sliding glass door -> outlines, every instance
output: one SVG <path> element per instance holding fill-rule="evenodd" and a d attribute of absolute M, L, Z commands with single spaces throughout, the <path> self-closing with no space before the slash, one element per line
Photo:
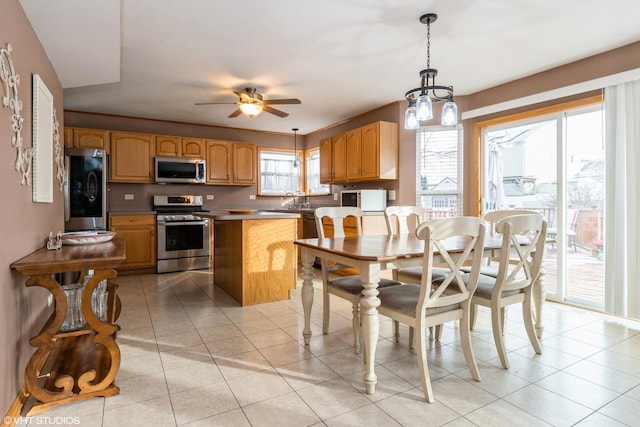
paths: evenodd
<path fill-rule="evenodd" d="M 546 254 L 544 265 L 544 280 L 547 297 L 600 309 L 604 304 L 603 223 L 604 191 L 604 160 L 601 103 L 590 106 L 558 111 L 482 127 L 483 162 L 482 213 L 498 209 L 516 209 L 533 210 L 544 215 L 548 223 Z"/>

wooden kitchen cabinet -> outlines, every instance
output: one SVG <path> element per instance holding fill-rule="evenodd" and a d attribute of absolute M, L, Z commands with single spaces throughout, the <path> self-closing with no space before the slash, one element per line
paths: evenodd
<path fill-rule="evenodd" d="M 330 183 L 332 180 L 332 141 L 331 137 L 327 137 L 320 140 L 319 144 L 320 164 L 320 183 Z"/>
<path fill-rule="evenodd" d="M 361 130 L 361 173 L 358 179 L 363 180 L 393 180 L 398 178 L 398 123 L 378 121 L 362 127 Z"/>
<path fill-rule="evenodd" d="M 256 145 L 248 143 L 233 143 L 233 164 L 234 168 L 233 175 L 233 184 L 248 185 L 256 184 L 257 180 L 256 179 L 257 172 L 256 163 Z"/>
<path fill-rule="evenodd" d="M 322 139 L 320 147 L 320 161 L 321 177 L 320 179 L 322 183 L 334 183 L 345 182 L 347 178 L 347 157 L 346 153 L 347 143 L 347 133 L 341 133 L 330 138 Z"/>
<path fill-rule="evenodd" d="M 257 168 L 256 167 L 256 144 L 236 142 L 212 140 L 206 140 L 207 164 L 207 184 L 230 185 L 252 185 L 256 183 Z"/>
<path fill-rule="evenodd" d="M 181 157 L 181 138 L 174 136 L 155 136 L 155 145 L 156 155 L 162 157 Z"/>
<path fill-rule="evenodd" d="M 371 180 L 390 180 L 397 179 L 398 149 L 398 129 L 396 123 L 379 121 L 331 137 L 331 145 L 328 137 L 320 141 L 320 154 L 321 182 L 328 183 L 360 182 Z"/>
<path fill-rule="evenodd" d="M 154 135 L 133 133 L 113 132 L 111 135 L 111 144 L 110 181 L 115 182 L 146 183 L 151 183 L 154 181 L 153 172 L 153 162 L 155 154 L 155 146 Z"/>
<path fill-rule="evenodd" d="M 82 128 L 64 127 L 64 145 L 68 147 L 98 149 L 109 151 L 109 131 L 103 130 Z"/>
<path fill-rule="evenodd" d="M 126 260 L 119 268 L 119 270 L 140 269 L 155 269 L 156 265 L 156 214 L 113 214 L 109 216 L 109 226 L 110 230 L 116 232 L 116 237 L 124 238 L 126 243 Z"/>
<path fill-rule="evenodd" d="M 205 142 L 203 139 L 191 138 L 184 138 L 173 136 L 155 136 L 155 148 L 157 156 L 166 157 L 183 157 L 204 159 L 206 157 Z"/>

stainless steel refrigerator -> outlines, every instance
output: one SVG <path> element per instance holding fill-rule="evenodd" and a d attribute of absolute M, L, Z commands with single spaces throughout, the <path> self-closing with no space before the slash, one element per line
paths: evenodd
<path fill-rule="evenodd" d="M 106 190 L 107 170 L 107 157 L 104 150 L 77 148 L 65 148 L 65 162 L 67 173 L 65 185 L 65 205 L 64 209 L 65 219 L 65 231 L 105 230 L 107 226 L 107 194 Z"/>

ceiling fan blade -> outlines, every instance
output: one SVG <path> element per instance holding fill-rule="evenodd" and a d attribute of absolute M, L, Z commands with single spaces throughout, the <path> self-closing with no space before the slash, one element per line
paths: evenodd
<path fill-rule="evenodd" d="M 239 103 L 235 102 L 202 102 L 198 103 L 195 103 L 195 105 L 236 105 Z"/>
<path fill-rule="evenodd" d="M 289 116 L 289 113 L 286 113 L 282 111 L 275 109 L 266 105 L 264 105 L 263 110 L 269 113 L 273 114 L 282 118 Z"/>
<path fill-rule="evenodd" d="M 228 116 L 228 118 L 231 118 L 238 117 L 241 113 L 242 115 L 242 111 L 240 109 L 236 109 L 235 111 Z"/>
<path fill-rule="evenodd" d="M 275 99 L 273 100 L 263 100 L 264 105 L 275 104 L 301 104 L 301 101 L 298 99 Z"/>

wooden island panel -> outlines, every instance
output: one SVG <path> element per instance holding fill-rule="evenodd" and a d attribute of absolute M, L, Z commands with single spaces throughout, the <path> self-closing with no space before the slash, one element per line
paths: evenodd
<path fill-rule="evenodd" d="M 297 222 L 296 218 L 276 219 L 243 219 L 239 215 L 237 220 L 214 220 L 215 250 L 214 264 L 215 268 L 215 282 L 241 305 L 245 306 L 288 299 L 290 290 L 296 287 L 296 274 L 297 256 L 293 242 L 297 235 Z"/>

